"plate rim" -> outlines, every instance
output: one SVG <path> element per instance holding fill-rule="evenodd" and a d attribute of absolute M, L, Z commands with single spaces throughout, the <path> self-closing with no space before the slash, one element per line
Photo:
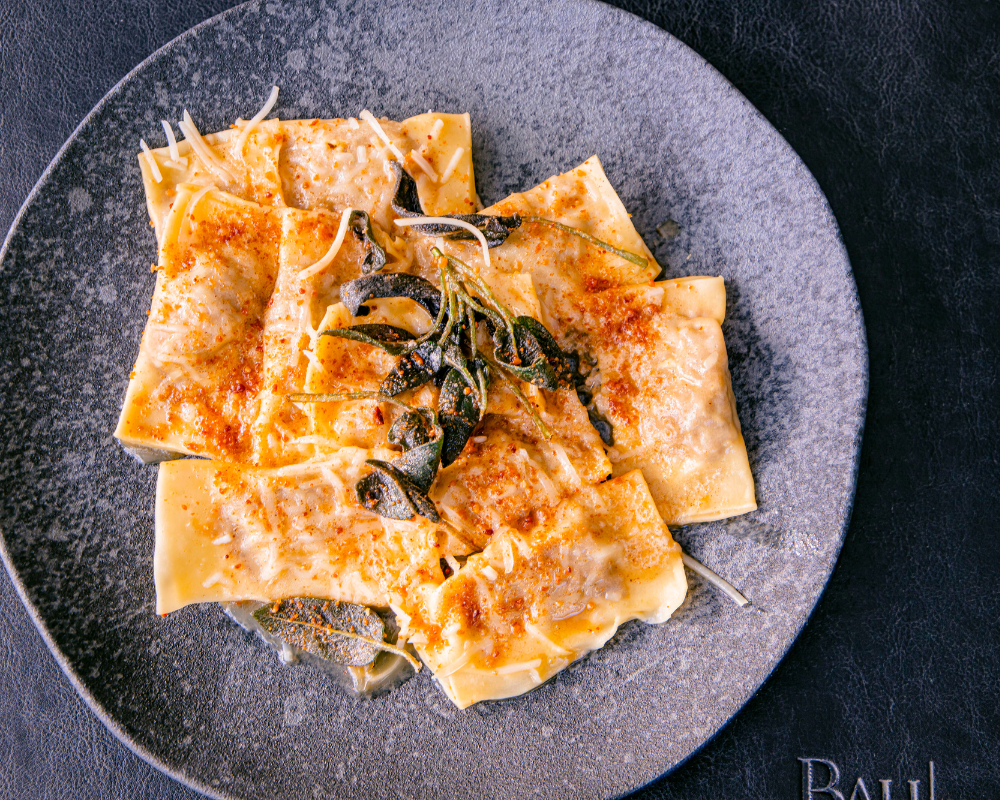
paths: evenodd
<path fill-rule="evenodd" d="M 623 797 L 641 791 L 687 764 L 729 727 L 772 678 L 811 621 L 823 599 L 839 560 L 853 516 L 870 389 L 870 363 L 867 328 L 852 264 L 838 220 L 821 186 L 801 156 L 780 131 L 718 68 L 676 35 L 649 20 L 600 0 L 566 0 L 567 4 L 597 8 L 603 13 L 649 28 L 678 45 L 717 81 L 720 89 L 767 129 L 785 151 L 793 157 L 804 179 L 822 205 L 832 225 L 831 233 L 847 270 L 851 291 L 850 300 L 858 320 L 859 391 L 856 406 L 858 428 L 854 438 L 849 487 L 845 501 L 844 519 L 831 554 L 829 568 L 810 609 L 758 685 L 721 725 L 685 756 L 665 771 L 612 797 Z M 240 796 L 231 794 L 185 774 L 136 741 L 95 697 L 80 677 L 68 657 L 55 642 L 37 607 L 28 597 L 26 588 L 14 566 L 7 544 L 4 529 L 0 526 L 0 558 L 20 600 L 46 647 L 79 696 L 117 740 L 141 760 L 188 788 L 216 800 L 244 800 Z M 230 16 L 236 16 L 262 5 L 263 0 L 247 0 L 201 21 L 171 39 L 147 55 L 111 87 L 73 129 L 38 178 L 15 215 L 0 247 L 0 274 L 24 217 L 51 181 L 51 176 L 84 129 L 154 60 Z M 364 0 L 366 5 L 378 5 L 385 0 Z M 296 5 L 295 0 L 277 0 L 282 5 Z"/>

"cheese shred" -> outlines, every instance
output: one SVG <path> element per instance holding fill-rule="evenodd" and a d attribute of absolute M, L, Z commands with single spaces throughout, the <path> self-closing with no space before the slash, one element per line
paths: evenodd
<path fill-rule="evenodd" d="M 235 147 L 235 152 L 242 154 L 247 139 L 252 131 L 266 116 L 272 109 L 276 103 L 278 98 L 279 90 L 278 86 L 272 86 L 271 91 L 264 105 L 257 114 L 248 121 L 243 128 L 237 141 Z"/>
<path fill-rule="evenodd" d="M 336 257 L 343 243 L 348 227 L 349 222 L 353 209 L 349 207 L 343 211 L 339 227 L 334 240 L 326 254 L 318 261 L 313 265 L 302 270 L 298 274 L 299 280 L 305 280 L 319 273 L 332 263 Z"/>
<path fill-rule="evenodd" d="M 176 139 L 171 126 L 167 120 L 161 118 L 161 123 L 167 139 L 170 157 L 171 160 L 175 162 L 179 162 L 180 156 Z"/>
<path fill-rule="evenodd" d="M 233 176 L 225 167 L 221 159 L 213 152 L 211 148 L 201 135 L 188 112 L 185 108 L 182 120 L 177 124 L 195 153 L 210 171 L 226 183 L 235 184 L 236 182 Z"/>
<path fill-rule="evenodd" d="M 481 247 L 485 266 L 487 270 L 491 269 L 491 264 L 488 244 L 483 233 L 470 223 L 458 219 L 443 217 L 410 217 L 406 218 L 398 218 L 394 221 L 396 225 L 407 226 L 430 224 L 447 225 L 463 228 L 473 234 L 478 240 Z"/>
<path fill-rule="evenodd" d="M 447 182 L 453 173 L 465 151 L 463 147 L 459 146 L 456 149 L 448 163 L 444 172 L 441 177 L 441 182 L 443 183 Z"/>
<path fill-rule="evenodd" d="M 367 123 L 373 130 L 380 139 L 384 142 L 400 163 L 405 162 L 405 157 L 395 144 L 391 140 L 385 132 L 378 121 L 371 112 L 366 109 L 359 114 L 359 118 Z"/>
<path fill-rule="evenodd" d="M 153 178 L 156 183 L 160 183 L 162 180 L 162 175 L 151 151 L 144 139 L 140 139 L 140 144 L 146 160 L 152 174 Z"/>

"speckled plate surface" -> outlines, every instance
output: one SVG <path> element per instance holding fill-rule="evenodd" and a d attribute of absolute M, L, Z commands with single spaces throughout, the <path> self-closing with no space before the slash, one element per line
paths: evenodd
<path fill-rule="evenodd" d="M 0 264 L 2 373 L 0 511 L 6 564 L 57 659 L 95 711 L 139 754 L 186 783 L 217 797 L 611 797 L 633 790 L 676 766 L 730 719 L 768 676 L 804 624 L 831 572 L 849 516 L 866 399 L 867 361 L 863 324 L 850 267 L 826 201 L 801 161 L 759 113 L 702 59 L 663 31 L 596 2 L 341 2 L 250 3 L 201 25 L 153 55 L 110 93 L 80 127 L 36 187 L 7 240 Z M 684 530 L 678 537 L 692 553 L 727 576 L 753 600 L 752 609 L 740 609 L 694 579 L 686 605 L 663 627 L 627 624 L 609 645 L 528 696 L 456 711 L 424 673 L 387 698 L 354 700 L 310 668 L 287 668 L 213 606 L 186 609 L 165 620 L 155 616 L 152 574 L 154 468 L 139 467 L 110 438 L 152 294 L 155 241 L 147 219 L 135 153 L 140 136 L 162 147 L 159 118 L 177 119 L 187 106 L 204 132 L 256 111 L 273 82 L 282 88 L 277 112 L 282 118 L 353 115 L 363 107 L 397 119 L 429 109 L 472 113 L 478 191 L 487 204 L 598 154 L 648 244 L 671 275 L 722 274 L 730 288 L 725 331 L 737 400 L 761 506 L 753 515 Z M 670 217 L 681 233 L 667 242 L 654 229 Z"/>

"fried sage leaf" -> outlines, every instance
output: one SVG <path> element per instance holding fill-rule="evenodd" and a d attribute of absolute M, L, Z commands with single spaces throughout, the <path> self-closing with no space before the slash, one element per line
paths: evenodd
<path fill-rule="evenodd" d="M 448 373 L 440 392 L 438 404 L 438 415 L 444 432 L 441 462 L 443 466 L 447 466 L 455 461 L 464 448 L 481 417 L 478 401 L 478 388 L 470 385 L 458 369 L 452 369 Z"/>
<path fill-rule="evenodd" d="M 398 273 L 380 273 L 365 276 L 345 283 L 340 287 L 340 300 L 352 315 L 357 316 L 360 309 L 366 301 L 379 298 L 406 297 L 418 303 L 434 318 L 438 316 L 442 300 L 441 290 L 425 279 L 418 276 Z"/>
<path fill-rule="evenodd" d="M 440 517 L 434 505 L 420 488 L 402 472 L 387 462 L 371 459 L 366 462 L 373 468 L 373 472 L 361 479 L 356 486 L 356 492 L 361 505 L 380 516 L 392 519 L 408 520 L 417 515 L 422 515 L 434 522 L 440 522 Z"/>
<path fill-rule="evenodd" d="M 326 336 L 349 339 L 378 347 L 394 356 L 398 356 L 410 349 L 406 344 L 415 338 L 413 334 L 402 328 L 386 324 L 375 323 L 373 324 L 363 324 L 341 329 L 329 329 L 320 332 L 319 336 Z"/>
<path fill-rule="evenodd" d="M 443 215 L 444 218 L 460 220 L 472 225 L 483 234 L 489 248 L 494 248 L 504 243 L 512 231 L 521 226 L 521 219 L 520 215 L 502 216 L 495 216 L 480 214 L 454 215 Z M 412 225 L 412 229 L 426 235 L 437 236 L 452 240 L 471 240 L 476 238 L 473 233 L 462 227 L 438 223 L 429 223 L 422 225 Z"/>
<path fill-rule="evenodd" d="M 521 225 L 521 219 L 519 215 L 503 216 L 494 216 L 481 214 L 455 215 L 443 215 L 447 218 L 460 220 L 472 225 L 482 232 L 489 248 L 496 247 L 503 243 L 512 231 Z M 419 199 L 416 181 L 397 161 L 391 161 L 391 167 L 395 174 L 396 180 L 391 205 L 396 214 L 402 217 L 413 217 L 426 216 Z M 461 227 L 443 224 L 412 225 L 413 229 L 423 234 L 437 236 L 455 240 L 467 240 L 475 238 L 471 232 Z"/>
<path fill-rule="evenodd" d="M 387 258 L 385 250 L 379 245 L 374 235 L 370 217 L 367 212 L 359 210 L 353 210 L 349 219 L 349 225 L 356 238 L 364 244 L 368 251 L 362 262 L 362 274 L 368 274 L 379 271 L 385 266 Z"/>
<path fill-rule="evenodd" d="M 409 450 L 429 442 L 437 435 L 434 424 L 432 412 L 427 409 L 418 408 L 413 411 L 409 411 L 401 415 L 394 421 L 387 434 L 387 439 L 390 444 L 399 446 L 405 450 Z"/>
<path fill-rule="evenodd" d="M 435 342 L 427 340 L 410 352 L 404 354 L 383 380 L 378 391 L 382 396 L 393 397 L 407 390 L 418 387 L 432 380 L 442 365 L 442 348 Z"/>
<path fill-rule="evenodd" d="M 391 202 L 391 206 L 398 216 L 407 217 L 426 216 L 424 212 L 420 201 L 416 182 L 398 161 L 391 161 L 390 165 L 395 175 L 396 181 Z"/>
<path fill-rule="evenodd" d="M 604 444 L 611 448 L 614 444 L 613 427 L 609 420 L 600 413 L 593 405 L 588 408 L 588 417 L 591 424 L 598 433 Z"/>
<path fill-rule="evenodd" d="M 392 462 L 392 466 L 405 475 L 426 495 L 435 477 L 441 462 L 441 456 L 444 437 L 442 431 L 438 430 L 438 435 L 430 441 L 406 451 Z"/>
<path fill-rule="evenodd" d="M 263 606 L 254 613 L 254 617 L 268 632 L 309 653 L 348 666 L 362 666 L 372 663 L 380 650 L 385 650 L 385 628 L 383 620 L 368 607 L 350 603 L 341 603 L 315 598 L 290 598 Z"/>

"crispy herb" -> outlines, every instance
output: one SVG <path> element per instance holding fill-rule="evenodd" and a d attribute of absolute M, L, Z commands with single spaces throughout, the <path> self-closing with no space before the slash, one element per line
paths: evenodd
<path fill-rule="evenodd" d="M 309 653 L 348 666 L 363 666 L 372 663 L 380 651 L 386 651 L 404 657 L 419 671 L 420 665 L 408 652 L 385 641 L 386 630 L 383 620 L 370 609 L 364 606 L 315 598 L 290 598 L 263 606 L 254 613 L 254 617 L 268 632 Z"/>
<path fill-rule="evenodd" d="M 349 225 L 356 238 L 366 246 L 368 251 L 362 262 L 362 274 L 368 274 L 379 271 L 385 266 L 387 257 L 385 251 L 378 243 L 374 235 L 370 217 L 367 212 L 359 210 L 353 210 L 349 219 Z"/>
<path fill-rule="evenodd" d="M 433 317 L 438 317 L 441 301 L 441 291 L 430 282 L 418 276 L 398 273 L 382 273 L 365 276 L 345 283 L 340 287 L 340 300 L 353 316 L 359 316 L 359 310 L 366 301 L 377 298 L 406 297 L 418 303 Z"/>
<path fill-rule="evenodd" d="M 433 414 L 428 409 L 418 408 L 413 411 L 406 412 L 398 417 L 389 429 L 387 436 L 389 443 L 399 446 L 406 451 L 431 441 L 435 437 Z"/>
<path fill-rule="evenodd" d="M 356 325 L 349 328 L 324 330 L 319 333 L 320 336 L 329 336 L 349 339 L 378 347 L 393 355 L 397 356 L 408 351 L 407 343 L 415 339 L 414 335 L 406 330 L 392 325 L 375 323 Z"/>
<path fill-rule="evenodd" d="M 410 520 L 416 515 L 422 515 L 434 522 L 439 522 L 440 518 L 434 505 L 427 496 L 425 491 L 418 486 L 405 474 L 391 464 L 380 460 L 371 459 L 366 462 L 373 468 L 373 472 L 359 481 L 356 490 L 359 501 L 366 509 L 386 518 L 402 520 Z"/>
<path fill-rule="evenodd" d="M 482 232 L 489 248 L 494 248 L 504 243 L 512 231 L 521 225 L 520 215 L 496 216 L 480 214 L 469 214 L 463 215 L 447 214 L 444 218 L 460 220 L 472 225 Z M 421 206 L 415 180 L 397 161 L 389 162 L 397 178 L 391 202 L 392 209 L 401 217 L 414 217 L 427 216 Z M 426 235 L 440 236 L 454 240 L 468 240 L 476 238 L 471 232 L 458 226 L 435 223 L 411 226 L 415 230 Z"/>
<path fill-rule="evenodd" d="M 438 402 L 438 413 L 444 434 L 441 463 L 444 467 L 454 462 L 464 448 L 474 429 L 481 418 L 485 404 L 481 405 L 478 401 L 480 391 L 479 380 L 471 385 L 459 370 L 452 369 L 448 373 L 442 386 Z M 477 359 L 473 366 L 476 377 L 481 376 L 488 378 L 487 362 Z"/>
<path fill-rule="evenodd" d="M 440 345 L 432 341 L 426 341 L 419 345 L 412 351 L 404 354 L 382 382 L 379 392 L 385 396 L 392 397 L 410 389 L 416 388 L 430 381 L 441 367 L 443 353 Z"/>
<path fill-rule="evenodd" d="M 617 248 L 587 233 L 555 221 L 533 216 L 523 217 L 524 222 L 546 225 L 575 236 L 642 268 L 648 267 L 648 259 L 635 253 Z"/>
<path fill-rule="evenodd" d="M 349 392 L 321 395 L 293 394 L 292 401 L 314 402 L 354 399 L 390 400 L 407 409 L 390 427 L 387 440 L 404 451 L 390 462 L 374 459 L 367 461 L 373 471 L 356 484 L 360 504 L 383 517 L 406 520 L 420 514 L 435 522 L 441 520 L 428 493 L 439 468 L 455 462 L 486 411 L 488 386 L 493 379 L 505 379 L 546 440 L 553 434 L 532 402 L 520 391 L 519 380 L 550 390 L 573 387 L 588 396 L 580 369 L 581 357 L 563 351 L 546 327 L 532 317 L 515 315 L 497 297 L 486 282 L 466 264 L 433 248 L 441 275 L 439 288 L 422 278 L 403 274 L 370 275 L 342 285 L 341 300 L 352 314 L 358 314 L 366 301 L 378 297 L 411 297 L 436 318 L 431 329 L 417 339 L 409 332 L 389 325 L 369 324 L 322 332 L 380 347 L 400 358 L 375 392 Z M 440 389 L 437 409 L 415 408 L 393 398 L 434 380 Z M 415 183 L 400 167 L 395 203 L 408 212 L 415 201 Z M 485 324 L 493 345 L 485 352 L 479 348 L 478 325 Z M 606 442 L 611 437 L 610 425 L 600 417 L 594 424 Z"/>
<path fill-rule="evenodd" d="M 598 433 L 604 444 L 611 448 L 614 444 L 613 427 L 609 420 L 605 417 L 593 406 L 588 406 L 588 417 L 591 424 Z"/>

